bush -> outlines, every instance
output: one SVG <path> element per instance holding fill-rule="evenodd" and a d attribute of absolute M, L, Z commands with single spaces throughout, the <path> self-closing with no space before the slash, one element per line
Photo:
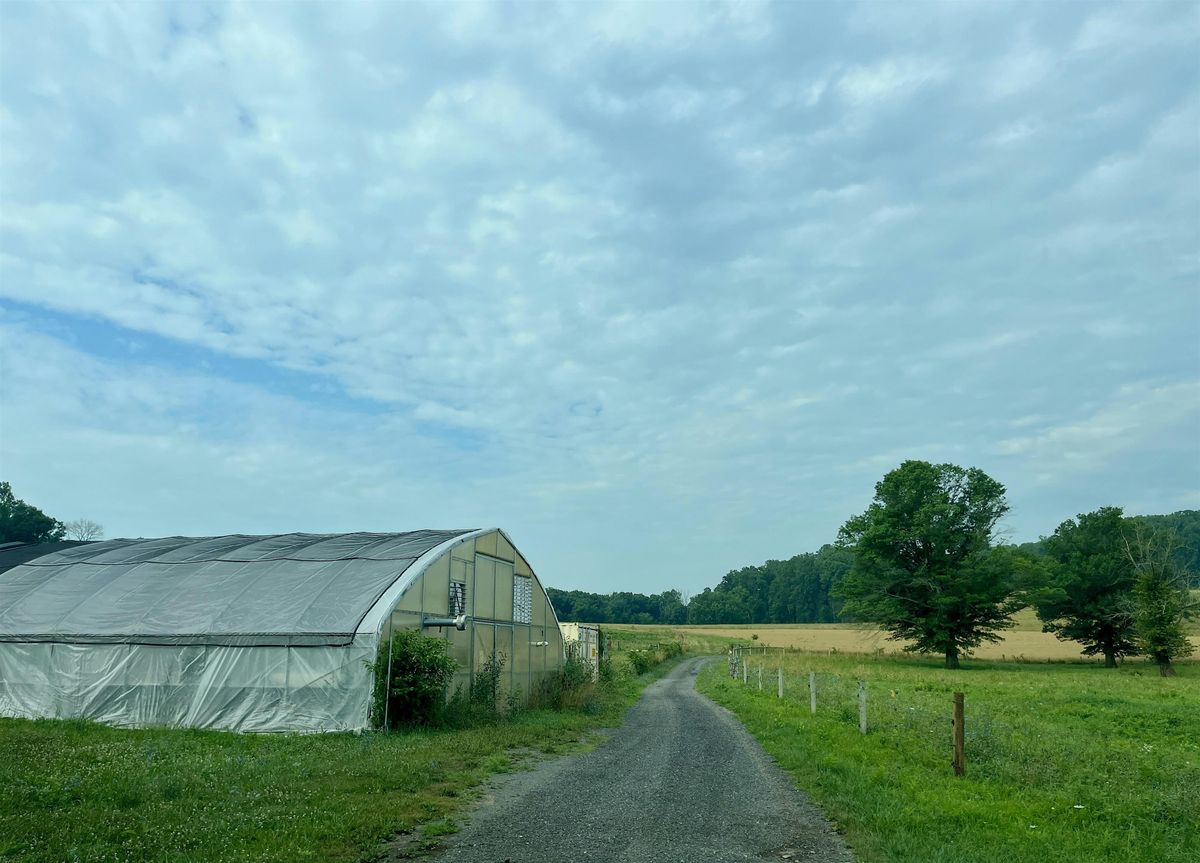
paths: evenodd
<path fill-rule="evenodd" d="M 594 712 L 599 709 L 591 665 L 581 657 L 579 644 L 569 644 L 562 670 L 543 678 L 532 694 L 531 707 L 546 709 L 572 709 Z"/>
<path fill-rule="evenodd" d="M 496 723 L 502 716 L 499 706 L 500 682 L 507 657 L 502 653 L 497 653 L 487 659 L 476 671 L 467 692 L 460 685 L 449 700 L 442 715 L 443 724 L 457 728 Z M 511 692 L 506 697 L 505 701 L 511 713 L 520 700 L 519 693 Z"/>
<path fill-rule="evenodd" d="M 639 675 L 646 673 L 656 665 L 659 661 L 657 653 L 650 648 L 633 650 L 628 652 L 627 656 L 634 674 Z"/>
<path fill-rule="evenodd" d="M 471 702 L 484 713 L 497 714 L 500 685 L 500 681 L 507 658 L 504 653 L 495 653 L 484 662 L 475 674 L 471 684 L 470 697 Z"/>
<path fill-rule="evenodd" d="M 599 657 L 598 670 L 598 676 L 601 682 L 608 685 L 617 679 L 617 673 L 610 657 L 606 652 Z"/>
<path fill-rule="evenodd" d="M 676 641 L 654 643 L 644 648 L 629 651 L 626 655 L 634 675 L 640 675 L 649 671 L 662 662 L 682 656 L 684 652 L 683 643 Z"/>
<path fill-rule="evenodd" d="M 663 661 L 675 658 L 681 657 L 685 651 L 682 643 L 678 641 L 663 642 L 659 646 L 662 653 Z"/>
<path fill-rule="evenodd" d="M 568 645 L 565 659 L 561 674 L 564 688 L 568 690 L 578 689 L 591 683 L 593 679 L 593 667 L 581 655 L 581 645 L 576 642 Z"/>
<path fill-rule="evenodd" d="M 368 666 L 375 675 L 372 723 L 375 727 L 426 726 L 436 724 L 445 703 L 447 687 L 458 664 L 448 654 L 448 642 L 424 636 L 417 630 L 406 629 L 394 631 L 391 642 L 381 644 L 376 660 Z M 391 676 L 388 681 L 389 651 Z"/>

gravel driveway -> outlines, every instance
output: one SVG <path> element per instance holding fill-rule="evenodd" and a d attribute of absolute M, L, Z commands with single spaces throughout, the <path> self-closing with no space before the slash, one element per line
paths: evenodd
<path fill-rule="evenodd" d="M 571 861 L 614 863 L 721 863 L 736 861 L 790 860 L 852 863 L 853 858 L 825 819 L 792 784 L 733 716 L 694 691 L 694 680 L 704 659 L 688 661 L 648 688 L 614 735 L 592 751 L 541 763 L 532 770 L 500 777 L 462 830 L 436 858 L 441 863 L 553 863 Z"/>

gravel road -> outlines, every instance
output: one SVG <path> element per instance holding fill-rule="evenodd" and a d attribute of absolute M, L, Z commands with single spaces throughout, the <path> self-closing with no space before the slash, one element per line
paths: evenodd
<path fill-rule="evenodd" d="M 441 863 L 579 863 L 731 863 L 735 861 L 787 860 L 850 863 L 854 860 L 821 814 L 812 806 L 731 714 L 694 691 L 695 676 L 705 659 L 686 662 L 646 689 L 620 728 L 594 750 L 541 763 L 532 769 L 497 779 L 466 825 L 436 858 Z"/>

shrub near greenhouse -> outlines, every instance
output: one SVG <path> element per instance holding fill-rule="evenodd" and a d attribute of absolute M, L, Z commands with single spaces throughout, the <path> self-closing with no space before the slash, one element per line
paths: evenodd
<path fill-rule="evenodd" d="M 389 643 L 382 643 L 375 662 L 368 665 L 375 678 L 371 716 L 374 728 L 436 725 L 445 704 L 447 687 L 458 664 L 448 655 L 448 643 L 443 640 L 426 637 L 414 630 L 397 630 Z"/>
<path fill-rule="evenodd" d="M 602 711 L 604 702 L 617 696 L 626 676 L 616 668 L 606 650 L 601 652 L 598 672 L 570 645 L 561 670 L 542 679 L 526 697 L 517 689 L 501 699 L 501 679 L 508 657 L 498 652 L 479 667 L 466 691 L 461 686 L 452 693 L 447 690 L 458 665 L 448 653 L 447 641 L 422 635 L 415 630 L 397 630 L 389 647 L 382 644 L 375 662 L 369 665 L 374 677 L 372 724 L 376 729 L 437 726 L 461 728 L 498 721 L 527 710 L 575 710 L 593 714 Z M 639 677 L 669 660 L 683 656 L 683 646 L 676 642 L 662 642 L 624 653 L 629 673 Z M 391 680 L 387 672 L 390 657 Z"/>
<path fill-rule="evenodd" d="M 673 641 L 659 643 L 643 648 L 629 651 L 627 655 L 633 672 L 638 675 L 645 673 L 664 661 L 682 656 L 683 652 L 683 647 L 680 643 Z"/>

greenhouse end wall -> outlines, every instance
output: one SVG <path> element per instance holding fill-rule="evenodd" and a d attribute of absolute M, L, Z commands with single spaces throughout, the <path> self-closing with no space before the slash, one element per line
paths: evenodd
<path fill-rule="evenodd" d="M 428 567 L 407 589 L 395 607 L 382 634 L 384 644 L 393 630 L 420 628 L 422 616 L 467 616 L 467 626 L 462 632 L 452 627 L 426 628 L 424 634 L 448 641 L 448 652 L 458 665 L 447 694 L 469 691 L 472 680 L 490 658 L 501 660 L 500 699 L 513 695 L 524 702 L 543 680 L 558 673 L 564 661 L 563 640 L 551 602 L 529 564 L 501 531 L 490 531 L 461 542 Z"/>

